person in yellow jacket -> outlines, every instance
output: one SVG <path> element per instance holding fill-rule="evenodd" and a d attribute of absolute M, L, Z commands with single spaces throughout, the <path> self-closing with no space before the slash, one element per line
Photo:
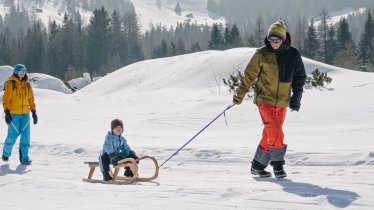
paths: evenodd
<path fill-rule="evenodd" d="M 2 160 L 7 162 L 12 153 L 12 149 L 19 135 L 21 135 L 19 147 L 19 157 L 21 164 L 30 165 L 32 161 L 29 157 L 30 139 L 30 118 L 29 113 L 32 112 L 33 123 L 37 124 L 38 120 L 32 87 L 29 83 L 25 65 L 18 64 L 13 67 L 13 74 L 4 85 L 3 107 L 5 114 L 5 120 L 8 125 L 8 132 L 3 149 Z"/>
<path fill-rule="evenodd" d="M 272 24 L 269 28 L 267 37 L 265 39 L 265 46 L 256 51 L 244 72 L 244 77 L 233 98 L 234 104 L 240 104 L 251 86 L 254 84 L 254 103 L 258 106 L 264 127 L 262 137 L 253 159 L 251 169 L 251 173 L 262 177 L 268 177 L 272 175 L 264 169 L 269 165 L 269 161 L 273 167 L 275 177 L 280 178 L 287 177 L 283 167 L 285 163 L 284 158 L 286 152 L 287 146 L 284 142 L 284 135 L 282 129 L 287 107 L 289 106 L 291 110 L 299 111 L 301 104 L 300 102 L 302 97 L 303 88 L 306 78 L 305 68 L 301 57 L 297 49 L 291 46 L 291 38 L 283 22 L 280 20 Z"/>

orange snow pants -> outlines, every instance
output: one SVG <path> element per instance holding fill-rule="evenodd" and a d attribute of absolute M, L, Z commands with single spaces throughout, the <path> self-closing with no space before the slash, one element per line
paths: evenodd
<path fill-rule="evenodd" d="M 269 104 L 265 103 L 261 103 L 259 106 L 259 110 L 264 126 L 263 132 L 262 134 L 262 138 L 259 145 L 263 151 L 269 152 L 269 147 L 276 148 L 281 148 L 285 146 L 283 142 L 284 138 L 284 134 L 282 128 L 284 120 L 285 120 L 286 108 L 273 106 Z"/>

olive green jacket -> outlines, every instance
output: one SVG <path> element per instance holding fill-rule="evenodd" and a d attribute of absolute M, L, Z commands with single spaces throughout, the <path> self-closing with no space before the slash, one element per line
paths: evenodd
<path fill-rule="evenodd" d="M 240 104 L 251 86 L 254 84 L 254 102 L 257 106 L 262 103 L 267 103 L 274 106 L 285 107 L 289 106 L 291 98 L 291 89 L 293 93 L 291 104 L 290 108 L 298 110 L 300 107 L 300 102 L 306 77 L 304 65 L 300 55 L 298 51 L 287 43 L 283 43 L 281 47 L 277 50 L 273 50 L 269 42 L 265 38 L 265 46 L 256 51 L 245 70 L 241 85 L 238 88 L 234 96 L 234 103 Z M 288 37 L 290 39 L 289 34 Z"/>

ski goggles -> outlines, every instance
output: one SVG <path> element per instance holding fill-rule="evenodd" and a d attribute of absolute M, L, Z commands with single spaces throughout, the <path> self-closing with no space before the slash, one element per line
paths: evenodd
<path fill-rule="evenodd" d="M 283 40 L 281 39 L 272 39 L 268 38 L 268 40 L 270 43 L 274 43 L 278 44 L 283 42 Z"/>
<path fill-rule="evenodd" d="M 24 69 L 21 69 L 17 71 L 17 73 L 20 72 L 26 74 L 28 72 Z"/>

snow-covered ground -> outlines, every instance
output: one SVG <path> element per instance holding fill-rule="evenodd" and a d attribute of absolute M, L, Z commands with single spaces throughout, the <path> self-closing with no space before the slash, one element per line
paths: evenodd
<path fill-rule="evenodd" d="M 263 179 L 252 177 L 249 171 L 250 163 L 262 133 L 262 125 L 258 111 L 249 98 L 241 106 L 235 106 L 226 113 L 228 127 L 221 117 L 175 157 L 161 167 L 159 177 L 153 182 L 122 185 L 89 184 L 80 180 L 88 175 L 88 168 L 82 161 L 96 160 L 100 151 L 111 120 L 117 117 L 124 120 L 126 138 L 138 155 L 148 155 L 156 157 L 160 164 L 230 104 L 233 98 L 221 81 L 235 71 L 244 69 L 254 52 L 252 48 L 240 48 L 226 51 L 208 51 L 168 58 L 143 61 L 118 70 L 87 86 L 74 94 L 68 94 L 35 88 L 35 93 L 39 123 L 31 128 L 32 144 L 30 155 L 33 160 L 33 166 L 19 166 L 17 145 L 8 163 L 0 162 L 0 187 L 1 209 L 109 209 L 113 208 L 144 209 L 340 209 L 374 209 L 374 100 L 372 96 L 374 85 L 374 74 L 352 71 L 322 64 L 308 59 L 304 59 L 309 74 L 316 66 L 329 74 L 334 79 L 327 88 L 309 88 L 305 90 L 300 112 L 288 112 L 284 126 L 285 141 L 288 145 L 285 168 L 288 174 L 286 179 L 267 178 Z M 140 164 L 140 175 L 145 176 L 151 174 L 151 164 L 143 160 Z M 0 125 L 0 136 L 5 139 L 7 127 L 2 119 Z M 94 177 L 101 179 L 101 174 L 97 170 Z"/>

